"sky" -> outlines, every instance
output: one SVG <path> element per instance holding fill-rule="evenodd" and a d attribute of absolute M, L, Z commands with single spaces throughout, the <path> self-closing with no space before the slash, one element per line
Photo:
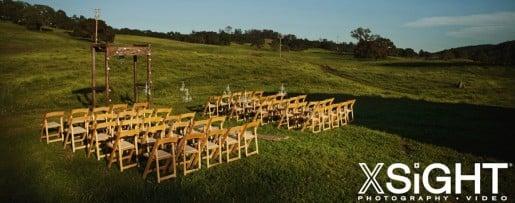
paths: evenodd
<path fill-rule="evenodd" d="M 115 28 L 147 29 L 160 32 L 177 31 L 188 34 L 192 31 L 217 31 L 229 25 L 234 28 L 249 29 L 272 29 L 284 34 L 294 34 L 298 37 L 315 40 L 324 38 L 339 42 L 355 42 L 350 36 L 350 31 L 358 27 L 368 27 L 374 33 L 390 39 L 399 47 L 417 50 L 435 51 L 462 46 L 482 44 L 494 44 L 515 39 L 515 0 L 358 0 L 354 1 L 342 0 L 226 0 L 185 0 L 181 1 L 171 0 L 70 0 L 27 0 L 31 4 L 42 4 L 63 10 L 70 16 L 75 14 L 90 17 L 94 17 L 94 8 L 101 8 L 101 18 Z"/>

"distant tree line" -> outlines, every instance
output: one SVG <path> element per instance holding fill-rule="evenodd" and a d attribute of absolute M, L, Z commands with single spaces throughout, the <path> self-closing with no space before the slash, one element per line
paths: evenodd
<path fill-rule="evenodd" d="M 278 49 L 281 40 L 281 49 L 288 51 L 288 50 L 297 51 L 313 48 L 317 48 L 341 52 L 352 52 L 354 44 L 350 43 L 338 43 L 326 39 L 316 40 L 301 39 L 292 34 L 282 35 L 278 32 L 267 29 L 262 30 L 252 29 L 243 31 L 242 29 L 234 29 L 230 26 L 227 27 L 216 32 L 210 31 L 193 31 L 188 34 L 184 34 L 172 31 L 164 33 L 165 32 L 157 32 L 149 30 L 143 30 L 124 28 L 115 30 L 117 34 L 124 34 L 164 38 L 193 43 L 220 45 L 229 45 L 231 42 L 241 44 L 249 44 L 254 47 L 259 49 L 268 45 L 273 49 Z"/>
<path fill-rule="evenodd" d="M 73 36 L 94 41 L 94 19 L 87 19 L 83 16 L 78 16 L 74 15 L 70 17 L 62 10 L 55 11 L 54 9 L 48 6 L 35 4 L 36 5 L 31 5 L 25 2 L 8 0 L 0 0 L 0 19 L 10 21 L 23 26 L 30 30 L 43 31 L 49 31 L 55 28 L 71 31 L 68 33 Z M 115 35 L 114 29 L 101 20 L 98 21 L 98 40 L 106 42 L 113 42 Z"/>
<path fill-rule="evenodd" d="M 482 45 L 461 47 L 443 50 L 443 51 L 432 53 L 422 50 L 417 53 L 413 49 L 409 48 L 404 49 L 395 47 L 394 43 L 388 39 L 371 33 L 370 29 L 360 27 L 350 32 L 352 37 L 358 40 L 358 42 L 353 51 L 355 57 L 360 58 L 374 58 L 372 59 L 384 58 L 388 56 L 415 57 L 430 59 L 448 60 L 455 59 L 468 59 L 479 63 L 501 65 L 515 65 L 515 41 L 509 41 L 494 45 Z"/>

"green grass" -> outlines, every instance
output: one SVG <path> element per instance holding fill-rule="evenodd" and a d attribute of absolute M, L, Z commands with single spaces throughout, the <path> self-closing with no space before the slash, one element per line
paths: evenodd
<path fill-rule="evenodd" d="M 355 200 L 358 190 L 366 178 L 357 165 L 360 161 L 371 164 L 400 162 L 410 165 L 419 161 L 423 166 L 437 161 L 451 165 L 458 162 L 465 164 L 468 173 L 472 164 L 478 162 L 512 162 L 514 151 L 510 141 L 515 133 L 512 118 L 515 113 L 515 69 L 511 67 L 482 66 L 470 63 L 414 60 L 397 58 L 379 61 L 366 61 L 340 56 L 321 50 L 283 53 L 283 57 L 269 50 L 256 50 L 245 45 L 217 46 L 192 44 L 168 40 L 135 36 L 117 35 L 116 42 L 125 44 L 148 42 L 152 44 L 152 57 L 155 106 L 172 106 L 175 112 L 186 112 L 199 107 L 209 95 L 221 94 L 227 84 L 233 91 L 262 89 L 268 92 L 277 92 L 282 82 L 290 95 L 307 94 L 310 101 L 334 96 L 338 100 L 357 98 L 355 122 L 351 125 L 317 134 L 279 129 L 269 125 L 260 129 L 259 133 L 291 137 L 283 142 L 260 141 L 260 154 L 197 172 L 158 185 L 153 177 L 143 181 L 141 169 L 132 169 L 122 173 L 116 168 L 108 169 L 105 162 L 86 157 L 82 151 L 74 153 L 58 144 L 47 145 L 38 141 L 39 126 L 43 112 L 84 107 L 87 103 L 83 93 L 90 85 L 90 62 L 89 42 L 74 40 L 61 31 L 47 33 L 31 32 L 10 23 L 0 22 L 0 146 L 1 200 L 70 201 L 176 200 L 191 201 L 226 200 L 233 201 L 252 201 L 303 200 L 314 201 Z M 122 102 L 132 94 L 131 59 L 112 59 L 113 102 Z M 514 198 L 515 169 L 502 170 L 500 190 Z M 182 104 L 179 89 L 182 80 L 192 92 L 193 103 Z M 139 60 L 138 83 L 144 83 L 144 60 Z M 472 193 L 471 184 L 465 184 L 464 193 Z M 467 87 L 460 89 L 454 86 L 461 80 Z M 100 70 L 98 84 L 103 85 L 103 76 Z M 484 175 L 483 184 L 489 185 L 490 179 Z M 385 180 L 384 174 L 379 178 Z"/>

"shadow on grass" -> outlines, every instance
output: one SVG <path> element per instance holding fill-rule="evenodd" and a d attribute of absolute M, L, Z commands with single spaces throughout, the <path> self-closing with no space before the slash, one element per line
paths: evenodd
<path fill-rule="evenodd" d="M 377 130 L 395 134 L 414 140 L 430 144 L 451 148 L 463 152 L 485 157 L 491 157 L 502 160 L 513 161 L 515 152 L 510 141 L 515 135 L 515 126 L 510 118 L 515 114 L 515 109 L 509 108 L 464 104 L 439 103 L 405 98 L 386 98 L 374 96 L 365 96 L 355 97 L 351 95 L 339 94 L 324 94 L 314 93 L 308 95 L 308 100 L 311 101 L 334 97 L 336 102 L 356 98 L 357 100 L 354 112 L 356 118 L 354 124 Z M 293 93 L 288 96 L 298 95 Z"/>

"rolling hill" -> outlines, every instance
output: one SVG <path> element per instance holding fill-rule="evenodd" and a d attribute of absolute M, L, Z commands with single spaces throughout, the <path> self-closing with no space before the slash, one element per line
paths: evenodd
<path fill-rule="evenodd" d="M 7 22 L 0 22 L 0 152 L 4 157 L 0 162 L 0 170 L 2 174 L 0 199 L 11 201 L 112 201 L 137 200 L 228 201 L 334 201 L 341 200 L 354 201 L 358 190 L 366 179 L 357 163 L 418 163 L 425 165 L 435 162 L 449 164 L 462 163 L 470 174 L 472 164 L 478 162 L 513 161 L 514 149 L 509 141 L 515 131 L 511 118 L 515 112 L 515 70 L 509 67 L 497 66 L 483 66 L 464 62 L 430 61 L 396 58 L 378 61 L 357 60 L 348 56 L 343 57 L 323 50 L 312 50 L 284 53 L 281 59 L 276 52 L 254 49 L 244 45 L 218 46 L 192 44 L 163 39 L 125 35 L 116 35 L 116 43 L 128 44 L 144 42 L 152 43 L 154 78 L 154 102 L 156 106 L 172 106 L 175 113 L 192 111 L 202 105 L 209 95 L 220 94 L 228 84 L 233 91 L 262 89 L 269 93 L 277 92 L 283 82 L 289 95 L 308 94 L 308 101 L 332 97 L 340 100 L 356 98 L 356 121 L 350 125 L 318 134 L 280 129 L 268 124 L 258 130 L 260 134 L 290 137 L 282 141 L 260 141 L 260 155 L 206 169 L 159 184 L 152 178 L 145 180 L 141 179 L 141 171 L 136 169 L 120 172 L 117 168 L 108 169 L 105 163 L 88 157 L 81 151 L 74 153 L 57 144 L 48 145 L 38 141 L 40 123 L 43 112 L 84 107 L 90 82 L 90 55 L 88 42 L 76 40 L 59 30 L 44 33 L 28 31 L 24 28 Z M 132 90 L 131 59 L 117 58 L 112 61 L 113 102 L 126 102 Z M 501 190 L 513 197 L 515 179 L 515 170 L 511 168 L 500 174 Z M 193 102 L 182 103 L 179 87 L 183 80 L 192 93 Z M 465 184 L 464 193 L 473 193 L 471 185 Z M 491 180 L 485 175 L 481 184 L 489 185 Z M 466 88 L 457 88 L 456 84 L 462 80 Z M 139 69 L 138 77 L 143 79 L 144 71 Z M 383 173 L 378 179 L 383 181 L 387 178 Z M 144 67 L 141 60 L 138 67 Z"/>

